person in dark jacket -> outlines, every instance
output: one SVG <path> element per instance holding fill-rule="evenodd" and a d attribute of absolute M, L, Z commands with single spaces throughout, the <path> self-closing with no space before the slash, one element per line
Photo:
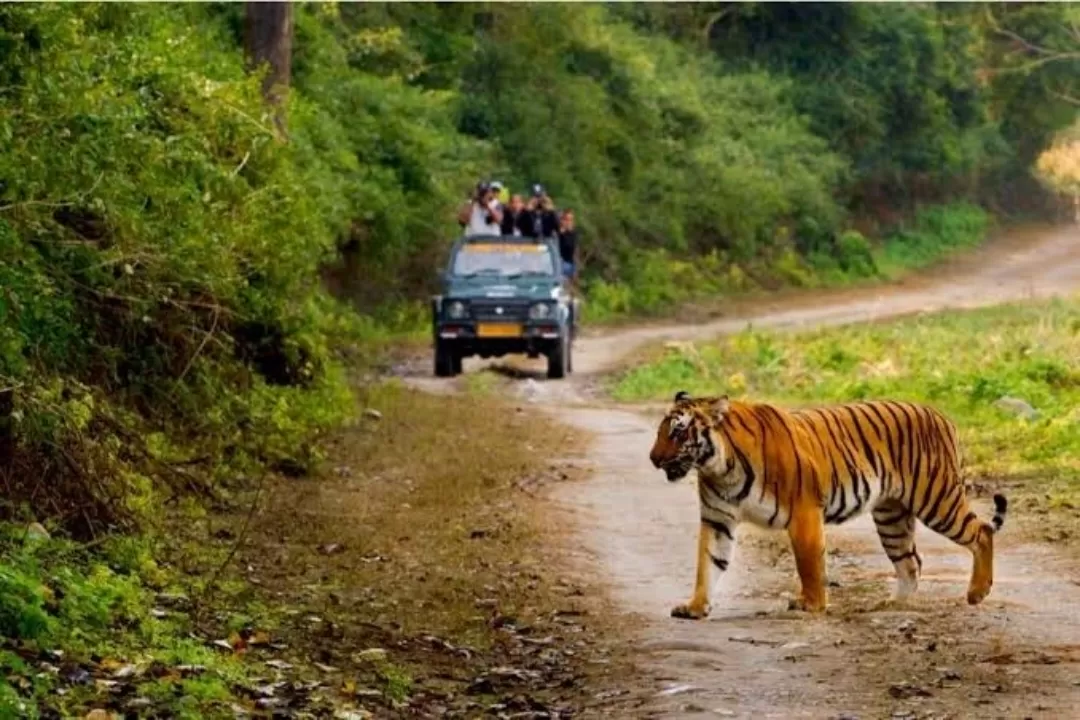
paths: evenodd
<path fill-rule="evenodd" d="M 577 243 L 577 237 L 574 213 L 573 208 L 566 208 L 560 216 L 558 228 L 558 241 L 563 273 L 568 279 L 574 279 L 576 275 Z"/>
<path fill-rule="evenodd" d="M 503 214 L 501 225 L 501 231 L 504 236 L 526 236 L 531 237 L 533 233 L 533 221 L 532 214 L 525 208 L 525 204 L 520 194 L 513 194 Z"/>
<path fill-rule="evenodd" d="M 533 222 L 533 231 L 531 235 L 535 237 L 556 237 L 558 230 L 559 219 L 552 200 L 548 195 L 542 185 L 536 184 L 533 188 L 532 196 L 526 206 L 531 215 Z"/>

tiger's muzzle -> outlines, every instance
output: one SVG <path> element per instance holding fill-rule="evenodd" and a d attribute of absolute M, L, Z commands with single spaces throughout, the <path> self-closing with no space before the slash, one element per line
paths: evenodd
<path fill-rule="evenodd" d="M 693 460 L 680 451 L 678 447 L 667 437 L 661 434 L 654 445 L 649 455 L 651 463 L 658 469 L 663 469 L 669 482 L 675 482 L 686 476 L 690 471 L 693 465 Z"/>
<path fill-rule="evenodd" d="M 690 466 L 683 463 L 667 464 L 663 469 L 668 481 L 671 482 L 675 482 L 685 477 L 690 472 Z"/>
<path fill-rule="evenodd" d="M 653 458 L 653 464 L 659 469 L 663 470 L 669 482 L 675 482 L 685 477 L 690 471 L 692 467 L 692 463 L 679 459 L 664 461 L 659 461 Z"/>

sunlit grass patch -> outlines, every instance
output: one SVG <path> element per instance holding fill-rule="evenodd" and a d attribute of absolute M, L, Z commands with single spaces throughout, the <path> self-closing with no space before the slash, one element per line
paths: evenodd
<path fill-rule="evenodd" d="M 919 316 L 882 323 L 856 325 L 799 333 L 747 331 L 703 345 L 679 344 L 653 351 L 645 362 L 624 372 L 612 383 L 612 394 L 621 401 L 668 399 L 681 388 L 694 393 L 719 393 L 794 406 L 874 398 L 887 398 L 927 402 L 947 413 L 959 426 L 968 461 L 975 472 L 984 475 L 1038 475 L 1045 478 L 1071 480 L 1080 477 L 1080 301 L 1070 299 Z"/>

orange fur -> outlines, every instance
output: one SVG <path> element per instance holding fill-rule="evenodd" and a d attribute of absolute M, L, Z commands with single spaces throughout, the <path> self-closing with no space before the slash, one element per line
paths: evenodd
<path fill-rule="evenodd" d="M 904 598 L 914 592 L 922 564 L 914 543 L 915 518 L 973 552 L 973 570 L 967 600 L 978 604 L 989 592 L 993 578 L 993 535 L 1003 522 L 1007 505 L 1004 496 L 995 496 L 996 513 L 992 523 L 980 519 L 968 507 L 961 475 L 961 462 L 955 426 L 938 411 L 920 404 L 888 401 L 866 402 L 790 411 L 770 405 L 730 401 L 726 396 L 694 399 L 681 392 L 660 425 L 649 459 L 675 481 L 697 468 L 702 516 L 695 587 L 691 601 L 672 611 L 677 617 L 703 617 L 708 611 L 710 567 L 726 570 L 738 523 L 745 522 L 788 531 L 801 583 L 801 594 L 794 606 L 815 611 L 826 607 L 824 524 L 843 522 L 866 510 L 872 511 L 884 550 L 894 563 L 898 578 L 897 597 Z"/>

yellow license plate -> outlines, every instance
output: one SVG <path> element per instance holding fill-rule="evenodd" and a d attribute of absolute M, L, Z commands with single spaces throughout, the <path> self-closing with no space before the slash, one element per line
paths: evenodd
<path fill-rule="evenodd" d="M 478 323 L 476 330 L 478 337 L 499 338 L 520 337 L 523 332 L 521 324 L 499 323 Z"/>

